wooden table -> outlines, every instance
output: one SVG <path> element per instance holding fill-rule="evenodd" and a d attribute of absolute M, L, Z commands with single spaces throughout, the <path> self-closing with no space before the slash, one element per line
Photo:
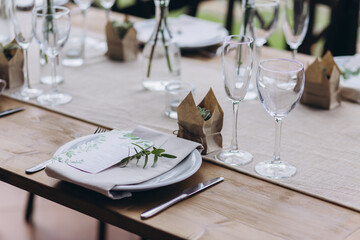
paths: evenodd
<path fill-rule="evenodd" d="M 0 99 L 0 110 L 21 106 L 25 106 L 26 110 L 16 114 L 1 118 L 0 131 L 0 180 L 103 221 L 150 239 L 337 239 L 353 240 L 360 238 L 360 213 L 355 211 L 291 190 L 252 177 L 205 161 L 200 169 L 196 174 L 184 181 L 173 185 L 145 192 L 134 193 L 133 197 L 114 201 L 92 191 L 47 177 L 43 171 L 32 175 L 26 175 L 24 169 L 49 159 L 59 146 L 77 137 L 92 133 L 98 127 L 94 124 L 57 113 L 29 104 L 19 102 L 3 96 Z M 140 220 L 140 213 L 179 194 L 183 189 L 196 183 L 219 176 L 223 176 L 225 181 L 172 207 L 164 212 L 148 220 Z M 209 65 L 218 64 L 219 58 L 208 60 Z M 282 54 L 275 50 L 267 50 L 267 54 Z"/>

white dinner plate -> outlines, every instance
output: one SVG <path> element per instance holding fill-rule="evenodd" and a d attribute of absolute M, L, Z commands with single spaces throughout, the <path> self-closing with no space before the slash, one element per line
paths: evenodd
<path fill-rule="evenodd" d="M 202 159 L 201 154 L 196 149 L 191 153 L 183 160 L 177 165 L 169 171 L 149 180 L 138 184 L 126 185 L 119 185 L 113 188 L 112 191 L 129 191 L 134 192 L 139 191 L 143 191 L 161 187 L 173 184 L 184 180 L 193 175 L 200 167 L 202 163 Z M 84 143 L 92 140 L 97 137 L 101 136 L 101 132 L 100 134 L 93 134 L 81 137 L 73 140 L 65 144 L 58 149 L 55 153 L 55 155 L 59 154 L 60 152 L 68 150 L 76 147 Z"/>
<path fill-rule="evenodd" d="M 193 17 L 185 15 L 182 15 L 176 18 L 169 18 L 168 23 L 170 30 L 177 43 L 180 48 L 184 49 L 201 48 L 211 46 L 222 43 L 224 37 L 228 35 L 228 31 L 220 24 L 203 20 Z M 135 23 L 134 27 L 137 31 L 137 38 L 142 44 L 148 41 L 155 27 L 155 19 L 150 19 Z"/>

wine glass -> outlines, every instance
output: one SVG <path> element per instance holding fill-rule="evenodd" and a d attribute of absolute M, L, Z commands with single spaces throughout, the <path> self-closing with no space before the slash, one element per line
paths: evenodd
<path fill-rule="evenodd" d="M 14 0 L 13 2 L 12 21 L 14 26 L 14 30 L 17 43 L 22 48 L 24 55 L 24 84 L 22 88 L 19 92 L 14 93 L 13 96 L 21 99 L 26 100 L 37 97 L 42 93 L 42 90 L 34 88 L 32 88 L 30 84 L 28 62 L 28 49 L 31 43 L 33 38 L 31 21 L 32 15 L 32 11 L 35 5 L 35 0 Z"/>
<path fill-rule="evenodd" d="M 232 101 L 233 107 L 233 124 L 231 145 L 228 149 L 224 149 L 215 155 L 216 159 L 230 165 L 235 166 L 244 165 L 252 161 L 253 157 L 251 154 L 245 151 L 239 150 L 237 139 L 237 123 L 239 102 L 243 100 L 246 94 L 249 84 L 251 76 L 253 60 L 252 51 L 253 43 L 253 39 L 247 36 L 241 36 L 231 35 L 233 36 L 228 36 L 224 39 L 222 53 L 222 75 L 224 83 L 225 91 L 228 97 Z"/>
<path fill-rule="evenodd" d="M 285 20 L 283 25 L 283 29 L 287 44 L 289 45 L 292 50 L 292 56 L 294 60 L 297 52 L 298 47 L 300 46 L 304 39 L 308 28 L 309 20 L 310 0 L 285 0 L 285 6 L 284 10 Z"/>
<path fill-rule="evenodd" d="M 75 0 L 76 5 L 80 8 L 82 16 L 82 31 L 81 36 L 79 42 L 79 38 L 71 38 L 68 45 L 64 51 L 64 55 L 63 64 L 66 66 L 77 67 L 83 65 L 85 57 L 85 49 L 88 42 L 87 35 L 86 13 L 88 8 L 90 7 L 93 2 L 93 0 Z"/>
<path fill-rule="evenodd" d="M 282 119 L 288 115 L 295 107 L 297 103 L 300 99 L 304 88 L 305 77 L 303 64 L 297 61 L 289 59 L 268 59 L 260 62 L 257 74 L 257 86 L 259 97 L 263 105 L 263 106 L 270 115 L 275 118 L 276 131 L 275 132 L 275 150 L 272 160 L 258 163 L 255 167 L 255 171 L 260 175 L 271 178 L 284 178 L 293 176 L 296 172 L 296 168 L 288 163 L 280 159 L 280 151 L 281 129 Z"/>
<path fill-rule="evenodd" d="M 261 50 L 262 46 L 266 43 L 268 39 L 274 32 L 276 28 L 279 16 L 279 0 L 255 0 L 252 5 L 252 9 L 250 13 L 247 28 L 247 32 L 253 37 L 255 45 L 254 63 L 253 76 L 252 80 L 250 84 L 249 90 L 245 98 L 247 100 L 254 99 L 257 97 L 255 85 L 256 78 L 256 73 L 258 64 L 261 58 Z"/>
<path fill-rule="evenodd" d="M 56 58 L 59 53 L 67 41 L 70 31 L 71 26 L 70 17 L 70 11 L 68 8 L 60 6 L 48 6 L 46 7 L 38 7 L 34 9 L 32 21 L 33 27 L 33 34 L 41 49 L 50 59 L 52 66 L 52 84 L 50 92 L 44 95 L 40 95 L 37 99 L 38 102 L 43 105 L 54 106 L 65 104 L 71 101 L 72 97 L 70 95 L 58 92 L 56 77 Z"/>
<path fill-rule="evenodd" d="M 106 12 L 106 17 L 107 23 L 110 19 L 109 17 L 110 15 L 110 10 L 113 5 L 114 5 L 115 1 L 116 0 L 100 0 L 100 3 L 105 10 Z"/>

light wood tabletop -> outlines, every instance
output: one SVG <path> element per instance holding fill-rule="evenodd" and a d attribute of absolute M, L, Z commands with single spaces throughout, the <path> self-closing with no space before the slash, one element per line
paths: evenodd
<path fill-rule="evenodd" d="M 254 177 L 204 161 L 198 172 L 184 181 L 154 190 L 134 193 L 132 197 L 119 200 L 111 200 L 97 193 L 69 183 L 59 181 L 49 177 L 43 171 L 30 175 L 25 175 L 25 170 L 52 157 L 53 153 L 62 145 L 75 138 L 93 133 L 98 125 L 76 118 L 2 96 L 0 96 L 0 110 L 21 106 L 25 106 L 26 110 L 0 119 L 0 180 L 60 204 L 149 239 L 297 239 L 342 239 L 351 240 L 360 239 L 360 213 L 356 211 L 288 189 Z M 175 205 L 156 216 L 144 221 L 139 217 L 142 212 L 179 194 L 186 188 L 200 182 L 219 176 L 225 177 L 225 181 L 213 187 Z M 290 56 L 290 53 L 269 49 L 263 52 L 268 56 Z M 219 58 L 200 59 L 210 66 L 219 64 Z M 301 60 L 306 64 L 312 57 L 299 55 Z M 89 15 L 98 16 L 100 10 L 93 10 Z M 90 16 L 91 21 L 97 21 Z"/>
<path fill-rule="evenodd" d="M 133 197 L 115 201 L 107 198 L 99 194 L 72 184 L 59 181 L 48 177 L 44 171 L 31 175 L 26 175 L 24 169 L 49 159 L 59 146 L 77 137 L 94 132 L 97 126 L 34 106 L 16 101 L 3 96 L 0 100 L 0 110 L 21 106 L 25 106 L 26 110 L 0 119 L 0 138 L 0 180 L 60 204 L 142 236 L 151 239 L 308 239 L 358 239 L 360 235 L 360 213 L 254 178 L 204 161 L 199 171 L 194 175 L 183 182 L 150 191 L 134 193 Z M 196 183 L 219 176 L 223 176 L 225 181 L 205 191 L 179 203 L 156 216 L 147 220 L 141 220 L 140 213 L 177 195 L 184 189 Z"/>

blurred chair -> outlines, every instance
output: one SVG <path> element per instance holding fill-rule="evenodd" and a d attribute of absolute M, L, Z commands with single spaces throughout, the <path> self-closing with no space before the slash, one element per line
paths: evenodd
<path fill-rule="evenodd" d="M 323 52 L 324 53 L 328 50 L 330 50 L 334 56 L 347 55 L 352 55 L 356 53 L 357 35 L 359 23 L 359 0 L 311 0 L 309 26 L 306 36 L 303 43 L 299 48 L 299 52 L 311 54 L 313 44 L 321 40 L 325 41 Z M 330 23 L 324 30 L 319 33 L 314 33 L 314 28 L 316 16 L 318 14 L 316 11 L 316 7 L 322 5 L 328 6 L 331 10 L 331 16 Z"/>

